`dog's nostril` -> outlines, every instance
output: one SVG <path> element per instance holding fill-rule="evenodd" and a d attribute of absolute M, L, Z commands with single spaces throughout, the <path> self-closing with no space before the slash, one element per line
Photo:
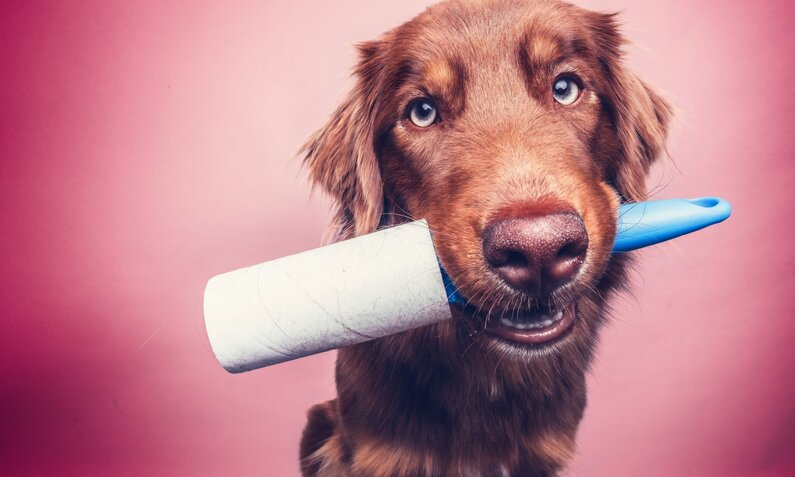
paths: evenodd
<path fill-rule="evenodd" d="M 579 215 L 571 213 L 561 213 L 538 216 L 506 219 L 489 224 L 484 233 L 484 255 L 489 265 L 509 286 L 532 294 L 547 293 L 568 282 L 575 277 L 587 253 L 588 239 L 584 224 Z"/>
<path fill-rule="evenodd" d="M 583 242 L 579 240 L 574 242 L 568 243 L 564 246 L 560 250 L 557 254 L 557 260 L 566 260 L 579 257 L 584 254 L 587 250 L 587 242 Z"/>
<path fill-rule="evenodd" d="M 520 267 L 524 267 L 529 264 L 528 259 L 522 254 L 518 252 L 513 251 L 508 253 L 504 262 L 504 266 Z"/>

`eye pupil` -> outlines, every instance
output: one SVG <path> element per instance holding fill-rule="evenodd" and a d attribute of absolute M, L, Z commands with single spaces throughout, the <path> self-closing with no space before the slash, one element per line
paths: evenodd
<path fill-rule="evenodd" d="M 433 124 L 437 118 L 437 111 L 434 105 L 429 100 L 421 100 L 414 103 L 410 108 L 410 119 L 415 126 L 422 127 L 427 127 Z"/>
<path fill-rule="evenodd" d="M 580 85 L 574 80 L 567 77 L 556 79 L 552 86 L 552 91 L 554 99 L 559 103 L 565 106 L 571 105 L 580 97 Z"/>

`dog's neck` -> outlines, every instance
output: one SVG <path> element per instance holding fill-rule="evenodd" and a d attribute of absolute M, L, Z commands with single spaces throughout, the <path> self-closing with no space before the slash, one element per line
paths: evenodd
<path fill-rule="evenodd" d="M 423 467 L 417 475 L 433 475 L 428 466 L 444 475 L 457 475 L 462 471 L 505 469 L 504 475 L 529 475 L 515 469 L 539 469 L 538 475 L 552 475 L 572 454 L 575 433 L 585 405 L 584 369 L 555 355 L 544 357 L 538 366 L 489 351 L 451 321 L 388 338 L 372 341 L 340 352 L 337 377 L 340 409 L 346 434 L 354 449 L 381 447 L 386 452 L 395 451 Z M 463 473 L 459 475 L 493 475 Z"/>

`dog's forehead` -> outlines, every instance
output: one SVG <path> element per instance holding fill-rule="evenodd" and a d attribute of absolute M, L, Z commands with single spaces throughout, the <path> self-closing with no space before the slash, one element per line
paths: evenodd
<path fill-rule="evenodd" d="M 572 48 L 572 44 L 577 45 L 586 43 L 583 9 L 562 2 L 546 0 L 524 1 L 502 0 L 480 1 L 455 1 L 442 2 L 430 8 L 399 29 L 397 33 L 402 50 L 431 81 L 442 81 L 454 69 L 449 65 L 466 61 L 468 69 L 489 68 L 508 60 L 515 61 L 519 50 L 525 51 L 531 65 L 547 64 Z"/>

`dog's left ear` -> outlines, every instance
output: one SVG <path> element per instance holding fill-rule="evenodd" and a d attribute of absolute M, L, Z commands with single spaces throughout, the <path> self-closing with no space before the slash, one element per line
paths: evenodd
<path fill-rule="evenodd" d="M 617 190 L 626 201 L 641 201 L 647 199 L 646 176 L 651 166 L 665 150 L 669 126 L 673 113 L 672 109 L 668 102 L 634 74 L 629 71 L 623 63 L 623 46 L 625 41 L 619 31 L 616 14 L 591 13 L 589 25 L 595 37 L 597 54 L 602 69 L 607 76 L 605 101 L 616 131 L 621 156 L 615 165 L 612 179 Z"/>
<path fill-rule="evenodd" d="M 331 117 L 327 124 L 314 134 L 301 149 L 305 164 L 308 168 L 312 182 L 319 185 L 329 193 L 336 202 L 337 213 L 330 232 L 335 240 L 361 235 L 374 231 L 379 223 L 383 207 L 383 185 L 376 153 L 376 118 L 379 108 L 379 86 L 383 81 L 385 61 L 382 57 L 385 40 L 381 39 L 358 45 L 360 57 L 355 73 L 356 84 L 348 96 Z"/>

